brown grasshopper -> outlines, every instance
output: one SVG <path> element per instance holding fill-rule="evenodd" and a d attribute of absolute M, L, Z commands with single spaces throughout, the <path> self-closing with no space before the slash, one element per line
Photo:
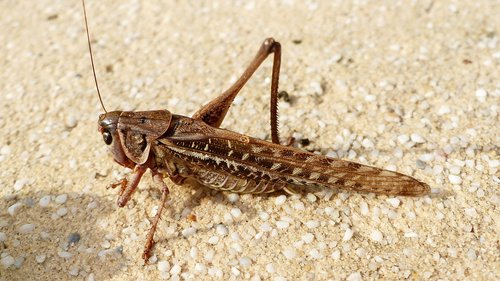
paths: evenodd
<path fill-rule="evenodd" d="M 83 4 L 89 51 L 96 88 L 104 113 L 99 116 L 98 128 L 116 163 L 133 170 L 129 181 L 125 178 L 111 187 L 121 186 L 120 195 L 117 201 L 119 207 L 125 206 L 130 199 L 145 172 L 150 169 L 154 181 L 162 191 L 161 204 L 149 230 L 142 257 L 147 263 L 154 243 L 153 237 L 169 194 L 169 190 L 163 179 L 167 176 L 174 184 L 181 185 L 187 178 L 212 189 L 240 193 L 264 194 L 282 190 L 288 193 L 296 193 L 298 189 L 310 186 L 325 188 L 337 188 L 349 191 L 390 195 L 419 196 L 431 193 L 428 185 L 404 174 L 333 158 L 318 155 L 280 144 L 279 139 L 277 106 L 278 98 L 278 85 L 281 56 L 281 44 L 271 38 L 265 39 L 256 55 L 239 79 L 230 88 L 200 109 L 191 117 L 174 114 L 166 110 L 140 111 L 106 111 L 98 88 L 93 59 L 84 0 Z M 273 59 L 271 86 L 271 142 L 261 140 L 227 130 L 219 128 L 233 100 L 245 84 L 262 63 L 272 53 Z"/>

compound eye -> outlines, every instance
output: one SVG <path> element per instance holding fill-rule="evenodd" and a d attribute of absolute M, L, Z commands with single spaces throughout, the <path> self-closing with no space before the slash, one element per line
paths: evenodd
<path fill-rule="evenodd" d="M 105 131 L 106 132 L 102 132 L 104 133 L 102 134 L 104 142 L 108 145 L 110 145 L 111 144 L 113 139 L 112 140 L 112 136 L 109 132 Z"/>

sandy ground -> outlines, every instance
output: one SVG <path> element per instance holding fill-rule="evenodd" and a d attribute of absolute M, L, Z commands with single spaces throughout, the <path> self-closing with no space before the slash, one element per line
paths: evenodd
<path fill-rule="evenodd" d="M 271 35 L 283 44 L 283 56 L 280 88 L 289 92 L 292 101 L 280 103 L 282 137 L 294 134 L 312 141 L 304 149 L 407 173 L 442 191 L 440 197 L 404 198 L 321 191 L 300 196 L 238 196 L 171 184 L 171 206 L 160 223 L 152 265 L 143 266 L 141 254 L 150 218 L 159 202 L 160 193 L 146 175 L 132 201 L 124 209 L 116 206 L 117 191 L 105 188 L 128 172 L 112 161 L 96 128 L 98 114 L 102 112 L 94 89 L 80 1 L 0 1 L 0 90 L 0 280 L 149 280 L 161 278 L 175 280 L 371 280 L 376 279 L 491 280 L 500 278 L 499 243 L 499 154 L 498 107 L 500 99 L 499 1 L 378 1 L 284 1 L 280 4 L 249 1 L 193 1 L 188 5 L 173 1 L 88 1 L 88 13 L 98 75 L 105 105 L 110 110 L 146 110 L 166 108 L 175 113 L 189 115 L 230 85 L 253 57 L 263 39 Z M 266 62 L 245 88 L 225 120 L 222 127 L 260 138 L 269 138 L 268 92 L 271 62 Z"/>

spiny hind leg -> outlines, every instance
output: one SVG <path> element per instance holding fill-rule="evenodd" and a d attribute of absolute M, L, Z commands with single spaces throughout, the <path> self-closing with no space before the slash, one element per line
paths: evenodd
<path fill-rule="evenodd" d="M 219 127 L 224 119 L 235 97 L 250 78 L 263 62 L 270 54 L 274 54 L 271 85 L 270 117 L 272 142 L 279 144 L 278 117 L 278 109 L 277 105 L 278 101 L 278 93 L 279 75 L 281 59 L 281 45 L 272 38 L 267 38 L 262 44 L 259 50 L 254 58 L 241 76 L 232 86 L 219 96 L 204 106 L 193 115 L 193 118 L 201 120 L 210 125 L 215 127 Z"/>

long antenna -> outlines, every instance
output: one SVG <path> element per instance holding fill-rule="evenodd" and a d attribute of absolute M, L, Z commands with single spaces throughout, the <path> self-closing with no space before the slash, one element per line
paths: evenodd
<path fill-rule="evenodd" d="M 84 13 L 85 24 L 87 37 L 88 41 L 88 45 L 90 57 L 92 68 L 96 88 L 101 105 L 106 114 L 107 112 L 107 111 L 104 106 L 99 89 L 96 73 L 94 65 L 92 50 L 91 45 L 89 32 L 87 18 L 85 3 L 85 0 L 82 0 L 83 9 Z"/>

